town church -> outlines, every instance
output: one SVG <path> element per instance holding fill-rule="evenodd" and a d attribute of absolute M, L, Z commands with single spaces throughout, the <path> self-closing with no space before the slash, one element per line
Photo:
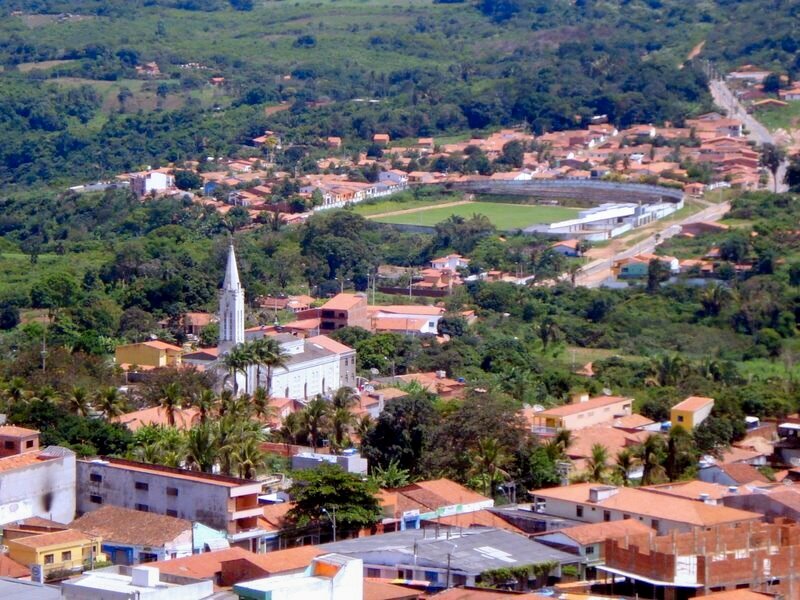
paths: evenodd
<path fill-rule="evenodd" d="M 234 247 L 230 245 L 228 252 L 225 274 L 219 297 L 219 334 L 217 364 L 221 378 L 225 376 L 221 365 L 224 356 L 239 345 L 270 335 L 276 339 L 287 358 L 286 366 L 273 369 L 271 386 L 267 380 L 266 369 L 259 369 L 254 365 L 247 368 L 246 373 L 237 375 L 238 390 L 251 393 L 258 387 L 270 389 L 273 396 L 305 401 L 319 394 L 327 398 L 342 387 L 356 387 L 356 351 L 324 335 L 303 338 L 280 332 L 279 328 L 254 327 L 245 329 L 245 292 L 240 280 Z"/>

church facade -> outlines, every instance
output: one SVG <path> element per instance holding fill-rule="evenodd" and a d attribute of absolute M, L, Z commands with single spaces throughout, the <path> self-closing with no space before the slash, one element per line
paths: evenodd
<path fill-rule="evenodd" d="M 302 338 L 286 333 L 274 335 L 287 359 L 285 367 L 273 369 L 271 385 L 267 380 L 267 369 L 253 365 L 247 368 L 246 376 L 238 375 L 239 391 L 251 393 L 259 387 L 269 389 L 273 397 L 281 397 L 304 401 L 309 400 L 318 395 L 329 397 L 342 387 L 356 388 L 356 354 L 355 350 L 324 335 Z M 219 298 L 219 317 L 220 329 L 218 347 L 218 362 L 234 348 L 241 344 L 269 335 L 263 328 L 245 329 L 245 293 L 240 281 L 234 248 L 231 244 L 229 249 L 225 275 Z"/>

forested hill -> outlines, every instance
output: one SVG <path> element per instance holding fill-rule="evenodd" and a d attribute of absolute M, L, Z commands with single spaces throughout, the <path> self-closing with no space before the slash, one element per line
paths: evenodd
<path fill-rule="evenodd" d="M 596 2 L 589 0 L 486 0 L 454 2 L 370 0 L 280 1 L 236 0 L 44 0 L 0 2 L 5 14 L 0 26 L 0 129 L 5 143 L 0 148 L 0 183 L 24 186 L 91 179 L 134 168 L 207 155 L 230 154 L 245 141 L 268 127 L 280 132 L 290 144 L 315 144 L 322 136 L 339 135 L 356 147 L 380 130 L 396 138 L 447 134 L 525 121 L 538 131 L 568 128 L 602 113 L 620 127 L 637 122 L 677 121 L 711 106 L 701 69 L 684 60 L 692 48 L 705 39 L 704 55 L 727 64 L 754 62 L 780 70 L 796 70 L 798 0 L 777 3 L 768 11 L 760 0 L 738 2 L 674 0 Z M 143 74 L 142 65 L 157 62 L 160 74 Z M 211 86 L 211 77 L 225 78 Z"/>

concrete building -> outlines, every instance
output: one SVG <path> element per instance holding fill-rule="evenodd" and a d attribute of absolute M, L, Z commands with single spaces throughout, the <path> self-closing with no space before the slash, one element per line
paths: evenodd
<path fill-rule="evenodd" d="M 4 425 L 0 427 L 0 458 L 21 454 L 25 452 L 37 451 L 39 448 L 39 432 L 36 430 L 9 425 Z"/>
<path fill-rule="evenodd" d="M 73 529 L 67 529 L 59 531 L 34 534 L 5 541 L 9 557 L 23 565 L 40 565 L 45 578 L 58 574 L 84 571 L 93 561 L 104 561 L 105 557 L 100 548 L 101 538 L 95 537 Z"/>
<path fill-rule="evenodd" d="M 324 463 L 336 465 L 346 472 L 366 476 L 368 472 L 368 461 L 357 453 L 338 455 L 324 454 L 303 452 L 298 454 L 293 455 L 291 460 L 292 470 L 302 470 L 315 469 Z"/>
<path fill-rule="evenodd" d="M 174 176 L 168 173 L 160 171 L 149 171 L 133 174 L 130 178 L 130 190 L 140 199 L 151 194 L 157 194 L 169 191 L 175 188 Z"/>
<path fill-rule="evenodd" d="M 78 460 L 77 467 L 78 476 L 77 511 L 82 515 L 108 505 L 122 507 L 185 519 L 192 522 L 197 521 L 213 529 L 226 531 L 228 542 L 250 549 L 258 549 L 260 538 L 265 532 L 258 527 L 257 519 L 263 512 L 257 501 L 262 487 L 258 482 L 118 459 Z"/>
<path fill-rule="evenodd" d="M 710 593 L 746 589 L 777 594 L 787 599 L 800 597 L 800 528 L 797 524 L 779 521 L 773 524 L 753 523 L 715 527 L 707 530 L 656 537 L 650 536 L 630 536 L 625 539 L 609 540 L 606 545 L 606 564 L 597 568 L 614 576 L 627 578 L 631 583 L 631 596 L 652 597 L 653 592 L 666 600 L 706 595 Z"/>
<path fill-rule="evenodd" d="M 333 297 L 320 308 L 320 333 L 328 333 L 344 327 L 361 327 L 369 330 L 368 304 L 366 294 L 359 294 L 340 293 Z"/>
<path fill-rule="evenodd" d="M 376 332 L 391 332 L 422 335 L 438 335 L 438 325 L 445 312 L 444 308 L 436 306 L 420 305 L 397 305 L 393 306 L 376 306 L 368 308 L 371 322 L 371 329 Z"/>
<path fill-rule="evenodd" d="M 303 573 L 273 577 L 237 584 L 233 589 L 240 597 L 255 600 L 293 600 L 302 598 L 304 600 L 364 600 L 364 584 L 363 563 L 361 559 L 333 554 L 328 554 L 313 559 L 310 565 Z"/>
<path fill-rule="evenodd" d="M 536 412 L 532 415 L 534 432 L 546 432 L 561 429 L 576 430 L 614 421 L 614 419 L 632 414 L 633 399 L 619 396 L 602 396 L 591 398 L 586 394 L 578 394 L 572 398 L 572 403 L 565 405 Z"/>
<path fill-rule="evenodd" d="M 58 586 L 48 585 L 43 585 L 36 582 L 28 581 L 24 581 L 8 577 L 0 577 L 0 598 L 8 600 L 59 600 L 62 598 L 60 590 Z"/>
<path fill-rule="evenodd" d="M 214 596 L 214 587 L 211 581 L 200 580 L 182 576 L 161 574 L 157 568 L 141 566 L 137 567 L 115 566 L 89 572 L 78 578 L 67 581 L 62 584 L 62 598 L 66 600 L 202 600 Z"/>
<path fill-rule="evenodd" d="M 320 546 L 323 550 L 363 560 L 366 577 L 427 581 L 433 587 L 450 587 L 480 583 L 482 574 L 489 571 L 514 565 L 521 566 L 549 563 L 556 565 L 549 575 L 560 578 L 562 565 L 579 563 L 578 557 L 528 539 L 524 536 L 499 529 L 471 528 L 460 530 L 450 530 L 445 534 L 438 535 L 434 532 L 414 529 L 341 541 Z"/>
<path fill-rule="evenodd" d="M 115 361 L 117 365 L 126 370 L 132 367 L 153 368 L 180 366 L 181 362 L 182 347 L 158 340 L 150 341 L 120 345 L 115 348 Z"/>
<path fill-rule="evenodd" d="M 107 505 L 95 511 L 86 513 L 71 523 L 70 527 L 103 540 L 101 549 L 114 564 L 130 565 L 178 558 L 193 555 L 193 530 L 192 523 L 186 520 L 163 515 Z"/>
<path fill-rule="evenodd" d="M 460 268 L 465 268 L 469 266 L 470 260 L 458 254 L 451 254 L 446 256 L 432 259 L 430 263 L 431 268 L 442 270 L 449 269 L 447 270 L 455 271 Z"/>
<path fill-rule="evenodd" d="M 671 424 L 674 427 L 679 425 L 688 431 L 690 431 L 701 424 L 711 413 L 714 405 L 714 399 L 705 397 L 691 396 L 671 408 L 670 415 Z"/>
<path fill-rule="evenodd" d="M 4 444 L 12 444 L 16 447 L 23 447 L 21 453 L 0 458 L 0 525 L 33 517 L 52 519 L 63 523 L 71 521 L 75 514 L 76 467 L 76 458 L 74 452 L 65 448 L 53 446 L 38 450 L 38 439 L 34 440 L 29 430 L 13 427 L 5 427 L 6 434 L 3 446 L 8 453 L 12 450 Z M 34 449 L 28 450 L 29 442 Z"/>
<path fill-rule="evenodd" d="M 683 532 L 720 525 L 754 522 L 762 520 L 760 514 L 714 505 L 679 497 L 672 497 L 642 489 L 590 483 L 581 483 L 554 488 L 542 489 L 530 492 L 534 499 L 532 506 L 536 512 L 553 516 L 572 519 L 589 523 L 606 522 L 629 519 L 638 520 L 661 534 L 673 531 Z"/>

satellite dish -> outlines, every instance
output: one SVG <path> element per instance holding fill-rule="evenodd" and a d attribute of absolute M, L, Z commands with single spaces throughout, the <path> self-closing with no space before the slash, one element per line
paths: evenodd
<path fill-rule="evenodd" d="M 373 367 L 373 368 L 370 369 L 370 373 L 375 376 L 379 375 L 380 372 L 379 369 Z"/>
<path fill-rule="evenodd" d="M 602 391 L 604 395 L 609 396 L 612 394 L 611 390 L 608 388 L 603 388 Z"/>

